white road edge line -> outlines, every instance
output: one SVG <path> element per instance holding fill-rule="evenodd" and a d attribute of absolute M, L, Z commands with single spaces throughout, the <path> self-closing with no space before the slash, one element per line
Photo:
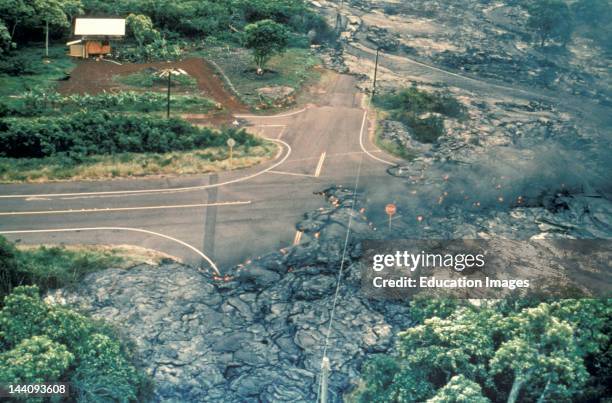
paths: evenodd
<path fill-rule="evenodd" d="M 321 173 L 323 165 L 325 160 L 326 154 L 326 152 L 324 152 L 322 153 L 315 171 L 314 177 L 319 177 Z"/>
<path fill-rule="evenodd" d="M 287 117 L 299 114 L 304 112 L 310 108 L 306 107 L 297 111 L 291 112 L 284 114 L 274 115 L 270 116 L 260 115 L 234 115 L 234 117 L 239 118 L 249 119 L 254 118 L 278 118 Z"/>
<path fill-rule="evenodd" d="M 210 185 L 204 185 L 188 187 L 156 189 L 126 190 L 116 191 L 92 192 L 61 193 L 49 194 L 32 194 L 10 195 L 0 195 L 0 199 L 18 198 L 47 197 L 89 196 L 116 195 L 126 195 L 145 194 L 171 192 L 192 191 L 213 188 L 241 182 L 255 178 L 283 164 L 292 153 L 292 149 L 290 145 L 282 140 L 277 139 L 265 138 L 268 140 L 279 143 L 286 147 L 287 153 L 279 162 L 263 170 L 247 176 L 228 181 Z M 283 153 L 282 147 L 276 157 L 277 158 Z"/>
<path fill-rule="evenodd" d="M 371 158 L 387 165 L 393 166 L 397 165 L 396 164 L 377 157 L 367 150 L 364 145 L 363 141 L 363 137 L 364 129 L 366 124 L 367 116 L 367 110 L 364 110 L 363 118 L 359 137 L 359 141 L 361 149 Z"/>
<path fill-rule="evenodd" d="M 220 206 L 228 206 L 247 205 L 252 203 L 252 201 L 235 201 L 231 202 L 205 203 L 201 204 L 154 206 L 130 207 L 106 208 L 79 209 L 61 210 L 32 211 L 14 212 L 0 212 L 0 216 L 12 216 L 35 215 L 64 214 L 87 213 L 100 213 L 115 212 L 130 211 L 149 210 L 172 209 L 181 209 L 207 207 Z"/>
<path fill-rule="evenodd" d="M 74 228 L 56 229 L 34 230 L 0 231 L 1 235 L 17 234 L 38 233 L 70 232 L 89 231 L 125 231 L 138 232 L 156 236 L 175 242 L 189 249 L 205 260 L 211 267 L 217 275 L 221 274 L 215 263 L 207 256 L 196 248 L 180 240 L 166 235 L 151 231 L 138 228 L 120 227 L 87 227 L 85 228 Z"/>

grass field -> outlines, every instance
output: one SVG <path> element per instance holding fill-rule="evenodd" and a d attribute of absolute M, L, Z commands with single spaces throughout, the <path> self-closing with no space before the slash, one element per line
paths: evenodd
<path fill-rule="evenodd" d="M 203 57 L 215 62 L 223 71 L 244 103 L 252 107 L 258 107 L 261 102 L 257 94 L 257 89 L 272 86 L 289 86 L 298 90 L 308 83 L 317 80 L 321 75 L 313 68 L 321 62 L 317 56 L 313 55 L 309 49 L 297 48 L 290 48 L 284 54 L 275 56 L 266 64 L 266 73 L 262 76 L 258 76 L 255 72 L 253 59 L 250 51 L 242 48 L 222 47 L 212 47 L 204 51 L 197 51 L 194 55 Z"/>
<path fill-rule="evenodd" d="M 0 97 L 15 96 L 34 88 L 46 89 L 55 87 L 57 81 L 66 78 L 68 73 L 75 67 L 74 63 L 66 54 L 65 45 L 50 45 L 48 62 L 45 62 L 44 54 L 44 50 L 42 46 L 33 47 L 33 46 L 19 48 L 17 53 L 19 58 L 25 62 L 32 70 L 33 74 L 18 76 L 11 76 L 0 74 Z"/>
<path fill-rule="evenodd" d="M 199 174 L 222 171 L 230 169 L 241 169 L 256 165 L 271 159 L 277 153 L 277 145 L 266 141 L 262 146 L 249 147 L 241 146 L 234 148 L 232 161 L 230 165 L 227 147 L 212 147 L 202 150 L 183 152 L 173 152 L 161 154 L 151 153 L 123 153 L 106 156 L 91 156 L 85 157 L 77 163 L 67 158 L 56 157 L 42 158 L 0 158 L 0 183 L 38 182 L 70 180 L 95 180 L 156 175 L 176 175 Z"/>

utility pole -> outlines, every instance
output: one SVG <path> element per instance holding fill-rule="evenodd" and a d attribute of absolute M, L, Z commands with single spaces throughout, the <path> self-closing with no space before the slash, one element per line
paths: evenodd
<path fill-rule="evenodd" d="M 328 357 L 324 356 L 322 360 L 321 369 L 321 379 L 320 388 L 321 386 L 320 395 L 320 403 L 328 403 L 328 381 L 330 369 L 330 362 Z"/>
<path fill-rule="evenodd" d="M 378 69 L 379 57 L 380 47 L 377 47 L 376 53 L 375 64 L 374 76 L 373 83 L 372 98 L 374 98 L 376 92 L 377 74 Z"/>
<path fill-rule="evenodd" d="M 336 20 L 335 29 L 338 33 L 341 31 L 342 27 L 342 19 L 341 12 L 343 8 L 344 0 L 341 0 L 341 2 L 337 12 Z"/>
<path fill-rule="evenodd" d="M 170 117 L 170 113 L 171 93 L 171 82 L 172 72 L 170 69 L 168 72 L 168 78 L 167 97 L 167 119 L 171 118 Z"/>
<path fill-rule="evenodd" d="M 46 22 L 45 31 L 45 56 L 48 57 L 49 57 L 49 23 L 47 18 Z"/>

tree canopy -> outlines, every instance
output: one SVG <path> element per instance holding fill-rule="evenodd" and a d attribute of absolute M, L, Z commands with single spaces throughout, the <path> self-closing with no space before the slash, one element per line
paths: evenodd
<path fill-rule="evenodd" d="M 287 48 L 288 42 L 288 33 L 284 26 L 271 20 L 262 20 L 255 23 L 247 25 L 245 29 L 245 47 L 252 50 L 256 65 L 258 69 L 260 75 L 265 65 L 274 54 L 282 53 Z"/>
<path fill-rule="evenodd" d="M 395 354 L 375 356 L 363 365 L 362 383 L 353 396 L 358 402 L 410 402 L 414 401 L 443 402 L 469 402 L 568 401 L 596 399 L 609 394 L 610 370 L 612 366 L 609 356 L 612 300 L 564 300 L 555 302 L 513 304 L 506 301 L 485 302 L 480 306 L 474 306 L 469 303 L 434 301 L 411 303 L 419 324 L 399 334 Z"/>

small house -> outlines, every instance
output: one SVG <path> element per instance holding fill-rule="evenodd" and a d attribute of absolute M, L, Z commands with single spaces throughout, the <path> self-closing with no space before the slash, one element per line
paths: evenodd
<path fill-rule="evenodd" d="M 85 58 L 101 56 L 111 53 L 111 40 L 118 40 L 125 37 L 126 26 L 125 19 L 117 18 L 76 18 L 74 25 L 74 35 L 77 39 L 67 43 L 69 50 L 69 55 L 74 57 Z"/>

